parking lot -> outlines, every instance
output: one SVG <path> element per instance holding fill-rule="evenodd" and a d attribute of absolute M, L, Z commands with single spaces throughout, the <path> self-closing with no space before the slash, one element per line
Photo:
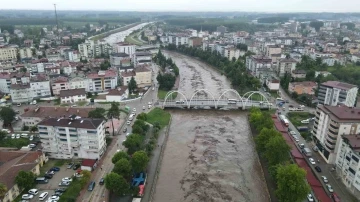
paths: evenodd
<path fill-rule="evenodd" d="M 30 201 L 32 202 L 39 201 L 39 197 L 41 193 L 45 192 L 49 193 L 48 197 L 43 201 L 45 201 L 54 194 L 56 189 L 59 188 L 68 188 L 65 186 L 59 186 L 59 184 L 62 180 L 63 178 L 68 177 L 72 177 L 76 171 L 71 168 L 72 169 L 67 169 L 67 163 L 69 163 L 65 161 L 51 160 L 45 164 L 41 169 L 41 173 L 39 177 L 43 177 L 46 171 L 50 170 L 53 167 L 57 167 L 61 169 L 55 173 L 51 179 L 49 179 L 47 184 L 37 184 L 34 188 L 38 189 L 39 193 L 32 199 Z M 64 165 L 60 166 L 57 165 L 64 163 Z"/>

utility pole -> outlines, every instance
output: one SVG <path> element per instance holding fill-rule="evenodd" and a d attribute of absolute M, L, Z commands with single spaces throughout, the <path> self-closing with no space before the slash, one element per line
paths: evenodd
<path fill-rule="evenodd" d="M 56 7 L 56 4 L 54 4 L 54 8 L 56 21 L 57 31 L 59 35 L 59 32 L 58 19 Z"/>

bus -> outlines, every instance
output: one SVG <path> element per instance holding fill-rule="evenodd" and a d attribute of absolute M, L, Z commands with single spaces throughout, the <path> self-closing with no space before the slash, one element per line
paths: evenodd
<path fill-rule="evenodd" d="M 275 99 L 277 100 L 275 101 L 286 101 L 280 97 L 279 97 Z"/>
<path fill-rule="evenodd" d="M 284 116 L 286 115 L 279 115 L 279 117 L 282 123 L 287 127 L 289 126 L 289 122 L 288 119 Z"/>

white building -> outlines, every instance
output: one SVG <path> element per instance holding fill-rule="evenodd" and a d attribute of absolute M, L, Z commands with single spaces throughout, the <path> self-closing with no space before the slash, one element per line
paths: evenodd
<path fill-rule="evenodd" d="M 291 58 L 287 59 L 288 58 L 284 58 L 279 60 L 278 59 L 277 68 L 277 74 L 281 77 L 285 75 L 286 73 L 290 74 L 296 69 L 296 65 L 297 61 L 296 60 Z"/>
<path fill-rule="evenodd" d="M 312 132 L 316 146 L 319 148 L 319 152 L 326 162 L 330 164 L 334 164 L 340 146 L 341 136 L 344 135 L 355 134 L 359 134 L 360 130 L 360 108 L 351 108 L 344 106 L 336 106 L 318 105 L 315 116 L 315 121 Z"/>
<path fill-rule="evenodd" d="M 39 134 L 42 144 L 43 152 L 48 154 L 50 158 L 63 159 L 81 158 L 82 159 L 100 159 L 106 150 L 105 129 L 104 125 L 105 121 L 101 119 L 85 119 L 75 115 L 69 118 L 51 118 L 41 121 L 38 125 Z"/>
<path fill-rule="evenodd" d="M 272 63 L 272 62 L 271 58 L 265 56 L 255 55 L 251 55 L 253 56 L 248 56 L 246 59 L 246 67 L 253 75 L 257 75 L 259 70 L 260 69 L 264 68 L 267 69 L 271 69 Z"/>
<path fill-rule="evenodd" d="M 21 48 L 20 50 L 19 48 L 19 53 L 20 59 L 32 58 L 32 52 L 31 48 Z"/>
<path fill-rule="evenodd" d="M 133 57 L 133 55 L 135 52 L 135 45 L 122 42 L 117 43 L 113 44 L 113 52 L 116 53 L 125 53 L 129 55 L 131 57 Z"/>
<path fill-rule="evenodd" d="M 61 103 L 76 103 L 80 101 L 86 101 L 86 95 L 85 88 L 79 88 L 77 89 L 61 90 L 60 93 L 59 98 L 60 96 Z"/>
<path fill-rule="evenodd" d="M 50 97 L 51 95 L 50 81 L 48 79 L 45 75 L 38 75 L 34 77 L 31 77 L 30 82 L 30 87 L 31 93 L 34 95 L 31 97 L 35 98 L 44 97 Z"/>
<path fill-rule="evenodd" d="M 88 81 L 88 88 L 90 92 L 100 92 L 107 91 L 111 89 L 115 89 L 118 84 L 118 75 L 117 71 L 113 70 L 108 70 L 104 71 L 100 71 L 97 73 L 91 73 L 87 75 Z"/>
<path fill-rule="evenodd" d="M 237 60 L 241 55 L 241 51 L 238 49 L 231 47 L 227 47 L 229 48 L 225 48 L 224 51 L 224 56 L 228 58 L 231 61 L 234 57 Z"/>
<path fill-rule="evenodd" d="M 11 98 L 13 103 L 27 103 L 32 101 L 34 97 L 32 96 L 34 95 L 30 87 L 30 85 L 29 83 L 23 84 L 11 84 L 10 88 L 10 92 Z"/>
<path fill-rule="evenodd" d="M 360 161 L 359 163 L 360 157 L 360 136 L 357 134 L 353 134 L 351 135 L 343 135 L 339 143 L 339 149 L 336 158 L 336 171 L 338 175 L 347 188 L 358 198 L 360 198 Z"/>
<path fill-rule="evenodd" d="M 354 85 L 337 81 L 328 81 L 323 83 L 322 83 L 319 90 L 318 95 L 319 104 L 323 104 L 327 105 L 336 106 L 340 104 L 343 104 L 350 107 L 355 106 L 357 98 L 358 88 L 356 85 Z"/>
<path fill-rule="evenodd" d="M 75 50 L 68 50 L 64 52 L 65 58 L 67 60 L 71 62 L 80 62 L 80 60 L 81 56 L 79 52 Z"/>
<path fill-rule="evenodd" d="M 130 59 L 130 56 L 128 54 L 124 53 L 111 53 L 110 56 L 110 63 L 112 67 L 116 66 L 120 66 L 122 62 L 123 59 L 128 58 Z"/>
<path fill-rule="evenodd" d="M 147 64 L 151 64 L 152 62 L 152 53 L 150 52 L 136 52 L 134 55 L 134 57 L 133 62 L 135 66 L 140 65 Z"/>
<path fill-rule="evenodd" d="M 78 49 L 80 54 L 80 57 L 85 58 L 92 58 L 94 55 L 94 41 L 90 40 L 86 40 L 85 43 L 83 43 L 78 45 Z"/>

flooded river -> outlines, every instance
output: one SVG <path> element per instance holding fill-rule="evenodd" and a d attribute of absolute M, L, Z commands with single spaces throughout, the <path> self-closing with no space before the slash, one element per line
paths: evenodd
<path fill-rule="evenodd" d="M 247 120 L 246 113 L 241 111 L 189 110 L 171 110 L 172 118 L 169 137 L 163 159 L 154 199 L 155 202 L 171 202 L 194 201 L 215 202 L 219 201 L 254 202 L 268 202 L 267 188 L 257 156 Z M 183 55 L 175 53 L 165 53 L 171 57 L 179 67 L 181 76 L 179 90 L 184 93 L 189 99 L 196 89 L 208 89 L 216 100 L 224 90 L 230 88 L 230 83 L 226 78 L 203 63 Z M 203 97 L 211 96 L 203 92 Z M 235 96 L 229 93 L 227 97 Z"/>

